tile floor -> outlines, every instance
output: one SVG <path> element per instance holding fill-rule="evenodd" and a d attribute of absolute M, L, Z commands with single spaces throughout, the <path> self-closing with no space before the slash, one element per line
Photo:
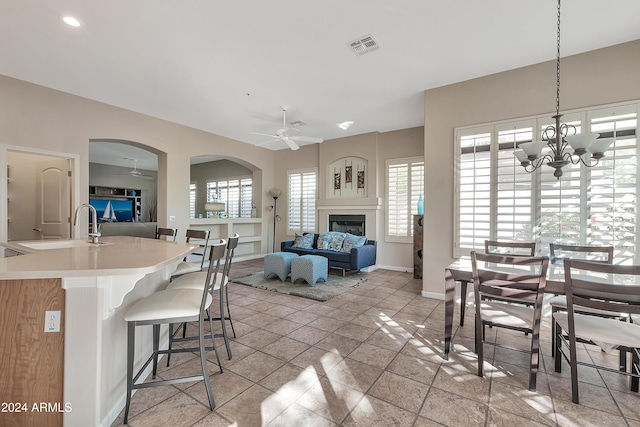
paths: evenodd
<path fill-rule="evenodd" d="M 555 374 L 550 353 L 550 332 L 546 323 L 542 335 L 542 364 L 536 392 L 528 392 L 528 354 L 486 345 L 485 378 L 476 377 L 476 358 L 473 352 L 473 314 L 471 309 L 464 327 L 455 327 L 454 351 L 448 361 L 442 361 L 443 302 L 420 297 L 421 283 L 409 274 L 379 269 L 371 273 L 360 273 L 368 279 L 354 290 L 323 303 L 234 284 L 230 286 L 231 311 L 238 337 L 232 340 L 233 359 L 227 360 L 221 340 L 219 346 L 224 371 L 221 375 L 212 361 L 209 367 L 217 408 L 210 412 L 202 382 L 139 390 L 133 398 L 129 422 L 130 426 L 367 426 L 526 426 L 553 425 L 568 426 L 640 426 L 640 398 L 628 390 L 628 380 L 622 376 L 581 369 L 581 406 L 571 403 L 570 381 L 566 364 L 562 374 Z M 185 353 L 172 357 L 172 367 L 160 370 L 162 379 L 199 371 L 199 359 L 196 354 Z M 496 328 L 487 330 L 487 337 L 503 344 L 526 349 L 529 341 L 521 334 Z M 234 263 L 231 276 L 238 277 L 262 270 L 261 260 Z M 582 357 L 604 360 L 615 365 L 617 356 L 603 353 L 594 347 L 582 348 Z M 113 426 L 122 424 L 121 415 Z M 207 360 L 216 361 L 211 353 Z"/>

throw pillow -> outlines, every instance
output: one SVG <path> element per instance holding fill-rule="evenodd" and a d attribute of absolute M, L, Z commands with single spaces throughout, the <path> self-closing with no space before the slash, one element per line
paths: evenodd
<path fill-rule="evenodd" d="M 341 251 L 344 252 L 350 252 L 352 248 L 360 247 L 364 245 L 367 239 L 366 236 L 357 236 L 347 233 L 345 237 Z"/>
<path fill-rule="evenodd" d="M 322 249 L 327 250 L 328 248 L 328 240 L 329 232 L 321 232 L 323 233 L 319 233 L 316 246 L 317 249 Z"/>
<path fill-rule="evenodd" d="M 294 243 L 292 247 L 308 249 L 312 249 L 314 234 L 307 234 L 301 235 L 297 233 L 296 232 Z"/>
<path fill-rule="evenodd" d="M 336 251 L 340 251 L 342 247 L 344 239 L 345 239 L 345 233 L 335 232 L 330 232 L 328 236 L 327 243 L 327 249 L 329 250 Z"/>

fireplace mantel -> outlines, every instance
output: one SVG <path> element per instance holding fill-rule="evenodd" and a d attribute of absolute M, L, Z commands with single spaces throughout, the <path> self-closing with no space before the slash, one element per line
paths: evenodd
<path fill-rule="evenodd" d="M 326 210 L 343 210 L 366 209 L 378 210 L 382 209 L 382 198 L 342 198 L 320 199 L 316 200 L 316 208 L 321 211 Z"/>

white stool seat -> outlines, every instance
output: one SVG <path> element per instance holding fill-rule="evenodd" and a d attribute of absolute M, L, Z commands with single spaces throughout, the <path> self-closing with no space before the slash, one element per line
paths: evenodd
<path fill-rule="evenodd" d="M 160 291 L 153 294 L 139 301 L 130 308 L 126 313 L 124 317 L 124 321 L 134 321 L 138 322 L 150 320 L 169 319 L 191 317 L 197 318 L 200 313 L 200 309 L 203 291 L 203 286 L 199 290 L 193 289 L 175 289 Z M 207 298 L 207 305 L 210 305 L 212 301 L 210 294 Z"/>
<path fill-rule="evenodd" d="M 194 289 L 202 291 L 205 284 L 207 274 L 206 270 L 201 272 L 198 272 L 186 274 L 179 277 L 174 280 L 168 285 L 167 290 L 172 289 Z M 226 285 L 228 282 L 228 278 L 225 276 L 218 276 L 214 285 L 213 289 L 214 291 L 219 290 L 222 284 Z"/>
<path fill-rule="evenodd" d="M 171 274 L 172 278 L 178 276 L 190 273 L 198 272 L 202 271 L 202 265 L 187 261 L 181 261 L 176 268 L 176 270 Z"/>

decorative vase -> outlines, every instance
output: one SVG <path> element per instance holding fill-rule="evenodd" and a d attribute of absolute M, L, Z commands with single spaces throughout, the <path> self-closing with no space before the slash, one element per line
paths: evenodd
<path fill-rule="evenodd" d="M 417 205 L 417 214 L 419 215 L 423 215 L 424 207 L 424 203 L 422 195 L 420 193 Z"/>

